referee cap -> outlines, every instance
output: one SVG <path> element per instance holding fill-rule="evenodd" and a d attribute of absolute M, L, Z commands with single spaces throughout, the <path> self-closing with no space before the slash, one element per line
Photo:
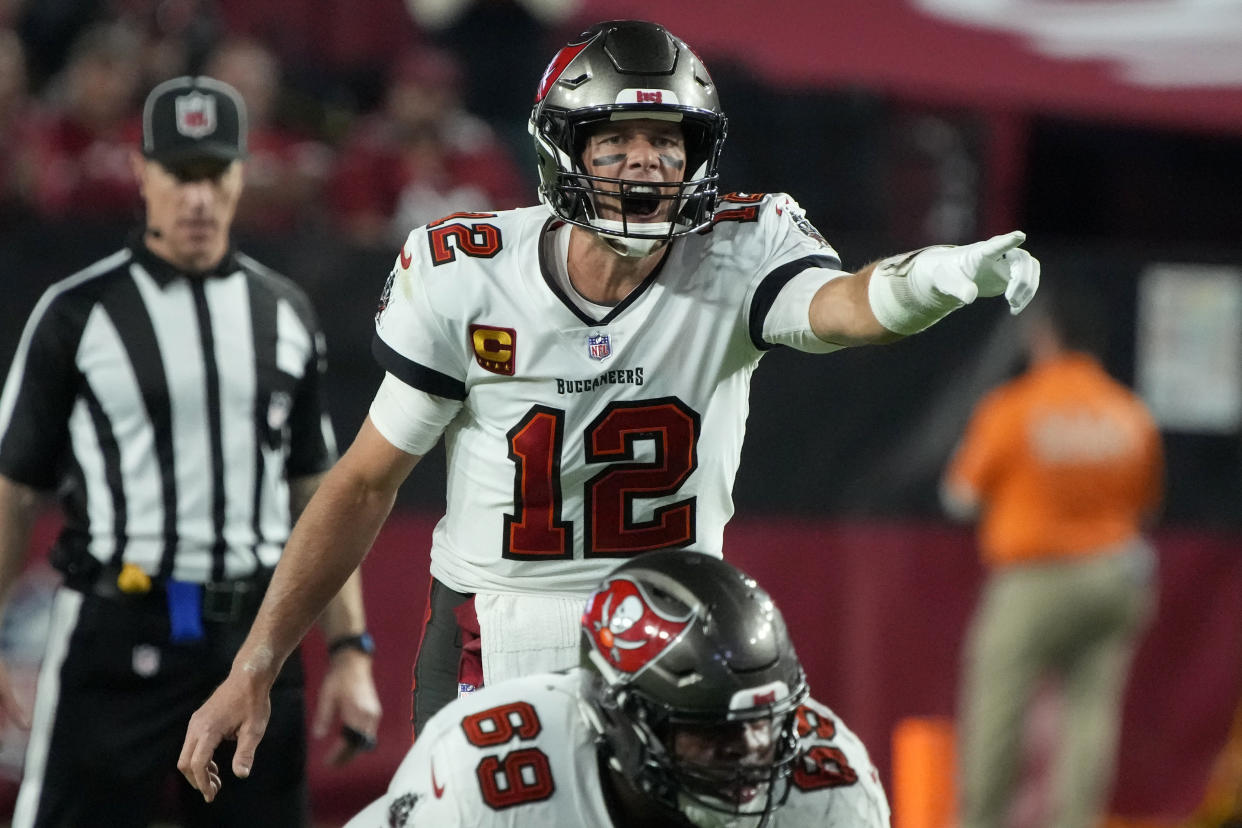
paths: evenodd
<path fill-rule="evenodd" d="M 163 163 L 176 163 L 201 159 L 231 160 L 245 157 L 247 124 L 245 105 L 238 91 L 230 85 L 206 76 L 182 76 L 161 83 L 150 92 L 144 105 L 142 127 L 143 154 L 148 158 Z"/>

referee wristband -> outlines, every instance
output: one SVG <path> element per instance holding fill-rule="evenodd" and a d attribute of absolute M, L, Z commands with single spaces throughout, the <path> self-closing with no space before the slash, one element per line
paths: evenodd
<path fill-rule="evenodd" d="M 359 634 L 345 636 L 335 639 L 328 644 L 328 652 L 331 657 L 344 649 L 353 649 L 371 657 L 374 653 L 375 647 L 373 638 L 369 632 L 364 631 Z"/>

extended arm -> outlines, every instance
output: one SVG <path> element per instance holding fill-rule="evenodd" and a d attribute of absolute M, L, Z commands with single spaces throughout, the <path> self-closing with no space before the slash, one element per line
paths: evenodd
<path fill-rule="evenodd" d="M 391 510 L 398 488 L 421 458 L 393 447 L 367 419 L 349 450 L 326 475 L 295 526 L 254 623 L 234 662 L 229 677 L 192 717 L 178 763 L 181 772 L 208 802 L 215 798 L 222 782 L 211 758 L 217 745 L 227 737 L 238 740 L 232 770 L 237 777 L 247 777 L 270 713 L 269 691 L 284 661 L 334 597 L 348 604 L 356 584 L 343 596 L 337 595 L 348 580 L 357 578 L 356 570 Z M 360 615 L 361 599 L 358 594 L 355 599 Z"/>
<path fill-rule="evenodd" d="M 870 264 L 855 273 L 831 280 L 818 289 L 812 301 L 809 314 L 812 332 L 822 340 L 840 345 L 880 344 L 900 339 L 901 335 L 887 329 L 877 319 L 868 301 L 868 290 L 875 264 Z"/>
<path fill-rule="evenodd" d="M 1021 311 L 1035 295 L 1039 282 L 1039 261 L 1019 247 L 1026 235 L 1017 231 L 984 241 L 958 247 L 935 247 L 891 257 L 823 285 L 813 297 L 809 313 L 812 330 L 821 340 L 842 345 L 852 345 L 889 342 L 924 329 L 977 298 L 1004 295 L 1015 314 Z"/>

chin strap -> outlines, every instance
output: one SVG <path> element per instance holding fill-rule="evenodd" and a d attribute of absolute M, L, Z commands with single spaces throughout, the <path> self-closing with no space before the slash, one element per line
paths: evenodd
<path fill-rule="evenodd" d="M 762 813 L 750 814 L 729 814 L 706 807 L 684 794 L 679 794 L 677 809 L 687 821 L 697 828 L 763 828 L 768 824 L 770 812 L 766 810 Z"/>
<path fill-rule="evenodd" d="M 671 222 L 636 225 L 632 223 L 628 225 L 619 221 L 596 218 L 589 221 L 591 226 L 600 230 L 633 233 L 637 227 L 654 231 L 649 235 L 615 235 L 605 232 L 597 232 L 596 235 L 618 254 L 629 257 L 645 257 L 665 246 L 669 241 L 672 228 Z"/>
<path fill-rule="evenodd" d="M 609 247 L 619 254 L 628 257 L 643 258 L 659 250 L 667 244 L 668 239 L 664 238 L 654 239 L 645 239 L 613 236 L 605 234 L 597 234 Z"/>

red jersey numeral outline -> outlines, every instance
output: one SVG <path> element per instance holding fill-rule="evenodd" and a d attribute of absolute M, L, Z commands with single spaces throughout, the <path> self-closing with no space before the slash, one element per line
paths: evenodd
<path fill-rule="evenodd" d="M 810 791 L 824 788 L 843 787 L 855 784 L 858 780 L 857 773 L 850 765 L 843 751 L 836 747 L 822 744 L 812 746 L 796 759 L 792 776 L 793 784 L 801 790 Z M 830 740 L 836 736 L 836 722 L 806 705 L 801 705 L 796 712 L 797 736 L 801 739 L 813 734 L 817 739 Z"/>
<path fill-rule="evenodd" d="M 732 192 L 721 196 L 720 200 L 722 204 L 740 204 L 748 206 L 716 210 L 713 215 L 712 224 L 705 228 L 709 232 L 711 227 L 717 223 L 727 221 L 749 222 L 758 221 L 758 205 L 766 195 L 765 193 L 756 193 L 752 194 Z"/>
<path fill-rule="evenodd" d="M 636 499 L 662 497 L 676 493 L 697 467 L 698 416 L 674 398 L 628 403 L 613 403 L 587 429 L 586 462 L 612 464 L 586 482 L 584 502 L 585 557 L 627 557 L 644 551 L 689 546 L 696 538 L 696 499 L 692 497 L 656 509 L 648 522 L 633 521 L 633 503 Z M 655 457 L 650 463 L 634 463 L 636 441 L 649 439 L 654 443 Z"/>
<path fill-rule="evenodd" d="M 832 719 L 822 716 L 814 709 L 806 705 L 801 705 L 796 712 L 796 719 L 797 735 L 800 740 L 813 733 L 818 738 L 824 740 L 832 740 L 836 734 L 836 724 Z"/>
<path fill-rule="evenodd" d="M 455 219 L 464 218 L 474 219 L 495 217 L 496 213 L 478 213 L 461 212 L 451 214 L 427 225 L 427 233 L 433 267 L 454 262 L 458 251 L 472 258 L 493 258 L 504 248 L 500 229 L 496 225 L 480 222 L 463 223 L 459 222 L 448 223 Z"/>
<path fill-rule="evenodd" d="M 527 702 L 521 701 L 491 708 L 469 716 L 462 720 L 461 725 L 468 741 L 476 747 L 487 747 L 506 743 L 516 736 L 524 740 L 534 739 L 541 732 L 541 724 L 533 707 Z"/>
<path fill-rule="evenodd" d="M 535 404 L 519 423 L 508 432 L 509 458 L 515 465 L 514 486 L 515 515 L 505 514 L 502 557 L 509 559 L 565 559 L 573 556 L 573 522 L 562 520 L 561 464 L 565 411 Z"/>
<path fill-rule="evenodd" d="M 700 416 L 675 397 L 630 402 L 612 402 L 584 431 L 584 451 L 587 464 L 609 464 L 584 484 L 584 557 L 629 557 L 649 550 L 686 547 L 696 540 L 697 499 L 693 497 L 656 509 L 650 521 L 633 521 L 634 500 L 675 494 L 697 467 L 697 445 L 700 429 Z M 563 497 L 560 482 L 565 412 L 537 404 L 508 434 L 509 456 L 515 465 L 514 490 L 515 514 L 505 514 L 501 556 L 509 560 L 566 559 L 573 557 L 573 521 L 563 520 Z M 650 462 L 633 462 L 637 440 L 653 440 L 655 458 Z"/>
<path fill-rule="evenodd" d="M 484 802 L 494 810 L 501 810 L 530 802 L 542 801 L 551 797 L 556 789 L 547 755 L 537 747 L 527 746 L 506 752 L 503 756 L 496 754 L 485 755 L 476 766 L 476 775 Z M 460 723 L 468 742 L 477 747 L 491 747 L 507 743 L 516 738 L 521 741 L 528 741 L 537 737 L 543 728 L 534 707 L 526 702 L 514 702 L 478 712 L 464 718 Z"/>

